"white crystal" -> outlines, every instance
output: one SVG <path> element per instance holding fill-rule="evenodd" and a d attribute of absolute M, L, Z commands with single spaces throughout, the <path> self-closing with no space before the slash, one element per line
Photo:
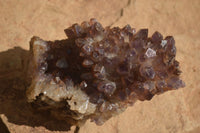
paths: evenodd
<path fill-rule="evenodd" d="M 58 83 L 60 81 L 60 77 L 55 77 L 56 82 Z"/>
<path fill-rule="evenodd" d="M 152 50 L 154 49 L 148 48 L 145 54 L 148 58 L 150 58 L 156 56 L 156 51 Z"/>
<path fill-rule="evenodd" d="M 167 40 L 162 40 L 161 45 L 163 47 L 167 44 Z"/>

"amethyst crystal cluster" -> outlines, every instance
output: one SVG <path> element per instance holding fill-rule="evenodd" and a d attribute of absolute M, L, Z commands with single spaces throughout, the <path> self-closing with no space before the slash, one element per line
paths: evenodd
<path fill-rule="evenodd" d="M 124 28 L 115 27 L 113 28 L 108 27 L 104 28 L 97 20 L 92 19 L 88 22 L 84 22 L 80 25 L 76 23 L 64 31 L 69 39 L 51 42 L 52 41 L 45 41 L 37 37 L 32 37 L 30 44 L 30 57 L 28 74 L 31 80 L 30 86 L 27 90 L 28 101 L 32 103 L 34 107 L 40 110 L 48 110 L 55 117 L 60 120 L 65 120 L 73 124 L 80 125 L 84 123 L 88 118 L 95 122 L 97 125 L 101 125 L 110 118 L 124 111 L 129 106 L 134 104 L 136 100 L 150 100 L 155 94 L 159 94 L 169 90 L 177 89 L 185 86 L 184 82 L 179 77 L 181 72 L 179 68 L 179 62 L 175 60 L 176 52 L 175 41 L 172 36 L 163 37 L 159 32 L 155 32 L 152 37 L 148 37 L 148 29 L 142 29 L 137 32 L 127 24 Z"/>

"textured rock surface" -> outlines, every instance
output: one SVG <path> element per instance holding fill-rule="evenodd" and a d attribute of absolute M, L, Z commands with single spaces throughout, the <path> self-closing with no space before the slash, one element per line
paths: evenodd
<path fill-rule="evenodd" d="M 53 121 L 39 120 L 40 117 L 34 116 L 28 113 L 23 113 L 28 111 L 23 102 L 23 91 L 24 87 L 16 87 L 16 83 L 20 86 L 20 78 L 13 80 L 14 77 L 20 77 L 22 63 L 21 58 L 26 55 L 26 51 L 16 49 L 5 51 L 15 46 L 19 46 L 28 50 L 28 43 L 33 34 L 39 36 L 45 40 L 56 39 L 62 39 L 66 36 L 63 33 L 63 28 L 70 26 L 74 22 L 80 22 L 89 18 L 95 17 L 105 25 L 113 24 L 121 27 L 128 23 L 132 26 L 138 29 L 145 28 L 149 28 L 150 35 L 155 31 L 159 31 L 165 35 L 174 35 L 176 42 L 176 46 L 178 50 L 177 55 L 177 60 L 179 60 L 182 67 L 183 75 L 183 80 L 186 81 L 187 87 L 178 91 L 168 92 L 160 96 L 156 96 L 149 102 L 136 103 L 134 108 L 130 108 L 122 114 L 111 119 L 102 126 L 98 127 L 93 123 L 87 122 L 85 126 L 79 130 L 83 133 L 88 133 L 125 132 L 129 133 L 140 132 L 144 133 L 148 132 L 155 133 L 163 132 L 188 133 L 198 133 L 200 125 L 200 107 L 198 106 L 200 101 L 200 91 L 199 78 L 200 72 L 199 68 L 200 64 L 199 60 L 200 58 L 199 52 L 200 46 L 199 32 L 200 26 L 197 22 L 200 20 L 199 11 L 199 0 L 194 0 L 190 1 L 184 0 L 179 0 L 175 1 L 169 0 L 165 1 L 155 0 L 144 0 L 136 1 L 132 0 L 130 4 L 127 6 L 128 1 L 110 1 L 105 4 L 105 1 L 66 1 L 31 1 L 5 1 L 1 0 L 0 3 L 1 6 L 0 11 L 1 16 L 0 21 L 1 32 L 0 41 L 0 50 L 6 52 L 0 53 L 0 84 L 1 91 L 0 102 L 1 106 L 0 108 L 1 118 L 10 131 L 15 133 L 28 132 L 40 133 L 47 132 L 58 132 L 43 126 L 57 127 Z M 59 131 L 61 132 L 68 132 L 66 131 Z M 63 127 L 59 127 L 61 130 Z"/>

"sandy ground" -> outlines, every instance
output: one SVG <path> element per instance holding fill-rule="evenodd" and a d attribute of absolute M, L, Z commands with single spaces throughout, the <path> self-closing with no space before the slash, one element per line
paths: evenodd
<path fill-rule="evenodd" d="M 183 79 L 186 83 L 186 87 L 175 91 L 171 91 L 155 97 L 150 101 L 138 102 L 132 107 L 128 108 L 125 112 L 118 116 L 111 119 L 102 126 L 97 126 L 89 121 L 80 129 L 80 133 L 200 133 L 200 41 L 200 0 L 108 0 L 31 0 L 0 0 L 0 114 L 2 121 L 0 124 L 0 131 L 5 133 L 9 132 L 14 133 L 61 133 L 73 132 L 74 126 L 71 131 L 66 131 L 56 123 L 50 120 L 37 120 L 40 116 L 31 116 L 27 110 L 29 110 L 23 100 L 24 94 L 24 86 L 20 83 L 22 79 L 18 78 L 22 75 L 23 62 L 22 58 L 27 55 L 27 51 L 29 48 L 29 40 L 34 35 L 39 36 L 46 40 L 54 40 L 67 38 L 62 30 L 74 23 L 78 23 L 95 17 L 105 26 L 109 25 L 121 27 L 128 24 L 137 29 L 144 28 L 149 28 L 149 37 L 154 31 L 158 31 L 165 36 L 169 35 L 173 35 L 176 41 L 177 50 L 177 60 L 180 61 Z M 50 128 L 57 125 L 56 129 Z"/>

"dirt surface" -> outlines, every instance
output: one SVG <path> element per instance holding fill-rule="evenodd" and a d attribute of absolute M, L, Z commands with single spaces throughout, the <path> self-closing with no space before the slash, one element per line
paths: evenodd
<path fill-rule="evenodd" d="M 54 0 L 0 0 L 0 90 L 0 114 L 1 118 L 0 127 L 1 132 L 20 133 L 70 133 L 74 131 L 75 127 L 71 127 L 72 131 L 69 131 L 69 125 L 63 122 L 58 122 L 50 118 L 43 118 L 43 114 L 38 114 L 32 110 L 26 102 L 25 94 L 24 92 L 26 87 L 23 83 L 23 65 L 28 53 L 30 38 L 34 35 L 39 36 L 46 40 L 53 40 L 66 38 L 63 30 L 74 23 L 78 23 L 95 17 L 105 26 L 122 26 L 129 24 L 137 29 L 144 28 L 149 28 L 149 37 L 154 31 L 158 31 L 165 36 L 169 35 L 173 35 L 176 41 L 177 53 L 177 60 L 180 61 L 183 79 L 186 83 L 186 87 L 175 91 L 171 91 L 161 95 L 155 96 L 151 101 L 137 102 L 133 107 L 129 107 L 124 113 L 111 119 L 102 126 L 97 126 L 89 121 L 80 129 L 80 133 L 161 133 L 199 133 L 200 131 L 200 49 L 200 13 L 200 0 L 108 0 Z"/>

